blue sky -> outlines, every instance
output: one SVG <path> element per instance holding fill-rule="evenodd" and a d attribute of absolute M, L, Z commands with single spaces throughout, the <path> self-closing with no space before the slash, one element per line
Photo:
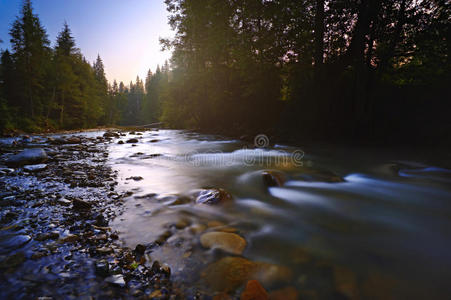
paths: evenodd
<path fill-rule="evenodd" d="M 77 46 L 89 61 L 93 62 L 99 53 L 103 60 L 108 80 L 116 79 L 128 84 L 130 80 L 135 81 L 136 76 L 145 77 L 148 69 L 155 70 L 157 64 L 163 64 L 165 60 L 170 58 L 170 52 L 160 52 L 159 37 L 172 37 L 173 33 L 167 23 L 167 12 L 163 0 L 32 0 L 35 13 L 39 15 L 42 24 L 46 29 L 53 47 L 57 35 L 63 26 L 64 20 L 68 23 L 76 40 Z M 0 0 L 0 39 L 4 41 L 0 45 L 2 49 L 9 48 L 9 30 L 16 17 L 20 12 L 23 0 Z"/>

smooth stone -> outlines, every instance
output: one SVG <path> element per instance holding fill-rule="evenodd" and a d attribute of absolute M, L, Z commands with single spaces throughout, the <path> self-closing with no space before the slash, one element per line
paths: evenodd
<path fill-rule="evenodd" d="M 124 279 L 123 276 L 124 275 L 118 274 L 117 275 L 113 275 L 106 278 L 105 277 L 105 281 L 114 285 L 117 285 L 121 287 L 125 287 L 126 284 Z"/>
<path fill-rule="evenodd" d="M 125 142 L 128 143 L 137 143 L 140 141 L 136 138 L 132 138 L 130 139 L 129 139 Z"/>
<path fill-rule="evenodd" d="M 37 164 L 35 165 L 26 165 L 22 168 L 26 171 L 29 172 L 35 172 L 43 170 L 47 168 L 47 164 Z"/>
<path fill-rule="evenodd" d="M 260 281 L 263 285 L 268 286 L 289 281 L 292 279 L 292 271 L 286 267 L 263 262 L 253 262 L 241 257 L 230 257 L 225 257 L 207 266 L 203 271 L 201 275 L 209 286 L 216 291 L 232 291 L 242 285 L 249 280 L 254 279 Z"/>
<path fill-rule="evenodd" d="M 245 290 L 241 293 L 240 300 L 268 300 L 269 296 L 267 292 L 261 284 L 256 280 L 251 280 L 247 282 Z"/>
<path fill-rule="evenodd" d="M 216 248 L 232 254 L 238 255 L 242 254 L 246 246 L 246 242 L 244 238 L 234 233 L 220 232 L 208 232 L 201 235 L 200 240 L 203 247 L 208 248 Z"/>
<path fill-rule="evenodd" d="M 25 165 L 30 164 L 38 164 L 43 162 L 47 160 L 48 157 L 46 153 L 43 149 L 37 148 L 35 149 L 26 149 L 19 153 L 12 156 L 7 159 L 6 164 L 9 167 L 16 167 Z"/>
<path fill-rule="evenodd" d="M 132 176 L 125 179 L 127 180 L 131 180 L 138 181 L 143 180 L 143 177 L 139 176 Z"/>
<path fill-rule="evenodd" d="M 104 133 L 103 136 L 104 137 L 110 138 L 113 137 L 119 137 L 119 134 L 115 132 L 108 131 Z"/>
<path fill-rule="evenodd" d="M 213 205 L 226 202 L 232 200 L 232 196 L 227 192 L 224 190 L 220 188 L 216 189 L 209 189 L 201 190 L 198 194 L 196 198 L 196 203 L 200 204 L 204 204 Z"/>
<path fill-rule="evenodd" d="M 64 141 L 68 144 L 77 144 L 81 143 L 81 139 L 77 137 L 72 137 L 68 138 Z"/>

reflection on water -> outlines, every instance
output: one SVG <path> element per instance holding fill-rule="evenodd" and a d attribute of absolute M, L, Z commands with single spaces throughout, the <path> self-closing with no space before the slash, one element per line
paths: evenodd
<path fill-rule="evenodd" d="M 127 200 L 124 214 L 116 219 L 114 226 L 120 230 L 126 243 L 133 247 L 138 243 L 150 245 L 169 232 L 161 246 L 153 248 L 152 259 L 159 259 L 169 264 L 176 279 L 190 287 L 204 284 L 202 270 L 225 255 L 219 251 L 204 249 L 199 242 L 199 235 L 206 231 L 235 232 L 246 239 L 247 245 L 242 256 L 249 260 L 269 263 L 290 268 L 293 276 L 268 283 L 269 288 L 295 287 L 305 299 L 328 298 L 337 291 L 352 298 L 369 298 L 384 299 L 391 295 L 395 298 L 442 298 L 451 292 L 448 281 L 451 276 L 451 170 L 397 159 L 404 157 L 392 157 L 382 153 L 375 159 L 374 153 L 353 153 L 351 161 L 340 151 L 313 150 L 302 155 L 302 161 L 292 159 L 294 153 L 300 149 L 279 145 L 270 149 L 258 149 L 239 141 L 174 130 L 161 130 L 126 136 L 139 138 L 139 144 L 113 144 L 110 149 L 110 164 L 119 171 L 120 188 L 135 193 Z M 223 188 L 234 196 L 233 204 L 218 206 L 196 205 L 191 202 L 180 202 L 180 195 L 190 196 L 193 190 L 201 188 Z M 284 176 L 284 186 L 267 187 L 262 179 L 262 170 L 275 170 Z M 129 180 L 133 176 L 142 176 L 143 180 Z"/>

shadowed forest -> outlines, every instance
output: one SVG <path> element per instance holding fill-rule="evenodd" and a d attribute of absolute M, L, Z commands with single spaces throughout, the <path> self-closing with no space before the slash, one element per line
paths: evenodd
<path fill-rule="evenodd" d="M 444 0 L 372 0 L 309 1 L 289 0 L 274 1 L 165 0 L 170 15 L 169 22 L 176 34 L 173 40 L 161 40 L 162 47 L 173 50 L 172 59 L 153 73 L 149 70 L 147 77 L 128 83 L 107 82 L 101 56 L 91 65 L 77 47 L 68 24 L 64 25 L 53 46 L 40 19 L 33 11 L 31 2 L 27 0 L 10 30 L 11 49 L 2 51 L 0 75 L 0 128 L 4 133 L 17 129 L 33 132 L 49 130 L 86 128 L 113 125 L 134 125 L 162 122 L 171 128 L 186 128 L 233 135 L 253 134 L 263 132 L 293 141 L 303 139 L 337 141 L 429 142 L 434 143 L 449 142 L 451 94 L 450 31 L 451 4 Z"/>

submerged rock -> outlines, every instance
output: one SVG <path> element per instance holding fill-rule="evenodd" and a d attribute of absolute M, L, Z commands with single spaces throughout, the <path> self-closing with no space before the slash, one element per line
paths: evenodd
<path fill-rule="evenodd" d="M 285 177 L 284 174 L 278 171 L 270 170 L 266 170 L 268 171 L 263 171 L 262 176 L 265 186 L 270 187 L 279 186 L 279 187 L 284 185 L 285 181 Z"/>
<path fill-rule="evenodd" d="M 211 264 L 202 272 L 202 276 L 209 286 L 216 291 L 232 291 L 245 283 L 246 281 L 254 279 L 259 280 L 264 285 L 270 286 L 278 283 L 282 283 L 291 280 L 292 276 L 291 270 L 283 266 L 262 262 L 253 262 L 241 257 L 225 257 Z"/>
<path fill-rule="evenodd" d="M 232 196 L 227 192 L 224 190 L 220 188 L 216 189 L 209 189 L 201 190 L 198 194 L 196 198 L 196 203 L 200 204 L 204 204 L 213 205 L 227 202 L 231 200 L 232 200 Z"/>
<path fill-rule="evenodd" d="M 35 172 L 43 170 L 47 168 L 47 165 L 45 164 L 38 164 L 34 165 L 26 165 L 22 168 L 26 171 L 29 172 Z"/>
<path fill-rule="evenodd" d="M 30 164 L 38 164 L 46 161 L 48 157 L 46 153 L 43 149 L 38 148 L 36 149 L 26 149 L 19 153 L 8 158 L 6 162 L 6 165 L 10 167 L 16 167 L 25 165 Z"/>
<path fill-rule="evenodd" d="M 215 248 L 223 250 L 229 253 L 238 255 L 242 254 L 246 246 L 246 242 L 244 238 L 234 233 L 220 232 L 208 232 L 200 236 L 200 240 L 203 247 L 208 248 Z"/>
<path fill-rule="evenodd" d="M 265 300 L 269 299 L 269 296 L 267 292 L 261 284 L 256 280 L 251 280 L 247 282 L 245 290 L 243 291 L 241 295 L 240 300 Z"/>
<path fill-rule="evenodd" d="M 125 142 L 128 143 L 137 143 L 140 141 L 136 138 L 132 138 L 130 139 L 129 139 Z"/>

